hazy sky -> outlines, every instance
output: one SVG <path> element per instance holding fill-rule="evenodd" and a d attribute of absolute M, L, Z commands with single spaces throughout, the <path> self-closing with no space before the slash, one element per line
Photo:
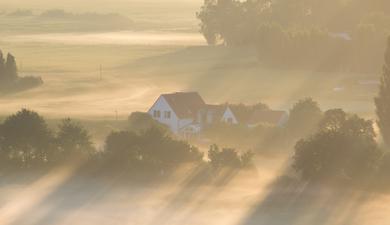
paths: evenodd
<path fill-rule="evenodd" d="M 109 7 L 107 8 L 111 8 L 122 7 L 127 5 L 130 7 L 140 5 L 148 5 L 151 7 L 164 7 L 164 3 L 172 6 L 171 3 L 177 6 L 187 5 L 190 6 L 199 5 L 199 7 L 204 0 L 81 0 L 58 0 L 54 1 L 50 0 L 35 0 L 31 1 L 27 0 L 13 0 L 15 1 L 0 0 L 0 6 L 3 8 L 22 8 L 20 9 L 29 8 L 76 8 L 74 9 L 80 8 L 84 9 L 93 8 L 99 8 L 103 9 Z"/>

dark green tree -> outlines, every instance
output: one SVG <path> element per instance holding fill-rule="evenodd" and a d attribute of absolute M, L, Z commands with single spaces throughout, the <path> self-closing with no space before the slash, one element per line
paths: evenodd
<path fill-rule="evenodd" d="M 105 153 L 109 161 L 112 161 L 124 163 L 133 162 L 141 159 L 139 148 L 140 138 L 136 133 L 127 131 L 121 131 L 117 132 L 113 132 L 106 138 L 105 145 Z"/>
<path fill-rule="evenodd" d="M 385 55 L 385 62 L 383 67 L 383 71 L 381 79 L 379 94 L 375 99 L 376 109 L 378 120 L 377 122 L 381 131 L 382 136 L 384 141 L 387 146 L 390 146 L 390 38 L 389 36 L 387 49 Z"/>
<path fill-rule="evenodd" d="M 153 119 L 148 113 L 140 112 L 134 112 L 128 117 L 129 130 L 132 131 L 139 133 L 140 132 L 145 132 L 145 131 L 150 129 L 153 127 L 160 129 L 165 132 L 169 133 L 169 129 L 165 125 L 160 123 Z"/>
<path fill-rule="evenodd" d="M 5 60 L 2 52 L 0 49 L 0 81 L 3 81 L 4 80 L 6 75 L 5 74 Z"/>
<path fill-rule="evenodd" d="M 377 146 L 372 121 L 366 120 L 354 115 L 349 115 L 344 117 L 340 110 L 332 110 L 325 113 L 325 118 L 321 121 L 322 127 L 318 132 L 306 139 L 301 140 L 295 145 L 294 167 L 307 180 L 316 180 L 326 178 L 334 178 L 358 181 L 373 174 L 378 165 L 382 154 Z"/>
<path fill-rule="evenodd" d="M 44 119 L 38 113 L 23 108 L 22 110 L 6 118 L 1 127 L 1 138 L 2 150 L 6 155 L 10 157 L 10 160 L 14 161 L 21 166 L 27 167 L 39 164 L 45 164 L 48 160 L 49 155 L 53 152 L 53 136 Z"/>
<path fill-rule="evenodd" d="M 316 130 L 318 126 L 322 116 L 322 112 L 317 102 L 310 98 L 306 98 L 297 102 L 290 111 L 289 120 L 287 124 L 287 128 L 289 133 L 292 137 L 299 137 L 297 138 L 303 137 L 311 133 Z"/>
<path fill-rule="evenodd" d="M 70 119 L 65 119 L 59 126 L 59 130 L 56 136 L 56 140 L 57 150 L 55 154 L 54 152 L 53 159 L 54 161 L 66 158 L 70 156 L 73 157 L 81 157 L 86 158 L 90 156 L 94 153 L 94 148 L 88 131 L 79 124 L 75 122 Z"/>
<path fill-rule="evenodd" d="M 12 54 L 8 53 L 7 58 L 7 60 L 5 64 L 5 79 L 9 81 L 13 81 L 17 79 L 18 77 L 18 71 L 16 62 L 15 58 Z"/>

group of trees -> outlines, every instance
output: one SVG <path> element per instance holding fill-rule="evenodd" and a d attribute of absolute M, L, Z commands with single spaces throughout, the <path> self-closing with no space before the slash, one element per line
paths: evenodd
<path fill-rule="evenodd" d="M 203 153 L 199 149 L 185 141 L 175 139 L 162 126 L 154 126 L 147 114 L 137 113 L 129 117 L 130 129 L 121 131 L 113 131 L 106 138 L 103 151 L 97 151 L 91 141 L 91 137 L 86 129 L 78 123 L 68 119 L 63 120 L 54 131 L 48 126 L 44 118 L 37 113 L 26 109 L 22 110 L 6 118 L 0 125 L 0 165 L 15 168 L 43 168 L 55 166 L 61 163 L 66 163 L 81 160 L 86 164 L 96 168 L 129 169 L 135 171 L 151 171 L 159 173 L 171 170 L 184 163 L 210 163 L 212 168 L 231 167 L 239 168 L 249 165 L 253 154 L 247 153 L 240 155 L 233 149 L 219 151 L 219 147 L 213 147 L 208 156 L 210 160 L 204 161 Z M 239 163 L 230 163 L 234 160 Z M 138 129 L 134 130 L 136 124 Z"/>
<path fill-rule="evenodd" d="M 311 180 L 334 178 L 356 181 L 367 181 L 371 178 L 376 177 L 377 181 L 385 181 L 389 178 L 390 160 L 390 153 L 389 149 L 390 145 L 390 37 L 385 55 L 385 60 L 378 97 L 375 100 L 378 118 L 377 122 L 383 140 L 383 144 L 377 140 L 372 121 L 361 118 L 356 115 L 351 115 L 346 113 L 340 109 L 335 109 L 329 110 L 324 113 L 316 127 L 316 131 L 307 138 L 299 140 L 295 147 L 294 168 L 301 173 L 304 179 Z"/>
<path fill-rule="evenodd" d="M 363 1 L 345 1 L 341 0 L 323 1 L 306 0 L 290 1 L 262 0 L 205 0 L 203 6 L 197 14 L 200 24 L 201 32 L 210 45 L 222 43 L 229 46 L 247 46 L 256 47 L 260 60 L 264 63 L 282 67 L 314 67 L 321 70 L 353 70 L 357 71 L 368 70 L 372 71 L 379 67 L 378 58 L 383 48 L 384 41 L 389 33 L 390 16 L 382 5 L 388 6 L 387 2 L 381 0 L 377 3 L 368 5 Z"/>
<path fill-rule="evenodd" d="M 2 52 L 0 50 L 0 81 L 3 82 L 12 82 L 18 79 L 18 74 L 17 67 L 15 59 L 13 55 L 9 53 L 7 55 L 6 60 L 5 60 Z"/>
<path fill-rule="evenodd" d="M 7 92 L 23 90 L 37 86 L 43 83 L 42 79 L 39 77 L 34 77 L 30 76 L 24 77 L 20 77 L 18 73 L 18 69 L 17 64 L 15 58 L 12 54 L 8 53 L 6 59 L 5 59 L 1 50 L 0 51 L 0 93 Z"/>
<path fill-rule="evenodd" d="M 148 169 L 154 169 L 164 171 L 174 168 L 183 163 L 198 163 L 202 161 L 203 155 L 197 148 L 184 141 L 175 140 L 160 129 L 155 128 L 151 128 L 142 133 L 138 134 L 130 131 L 125 131 L 113 132 L 106 138 L 105 149 L 103 155 L 111 165 L 116 165 L 132 167 L 142 167 Z"/>
<path fill-rule="evenodd" d="M 63 120 L 59 126 L 57 132 L 53 132 L 48 126 L 44 118 L 35 112 L 24 109 L 8 117 L 0 126 L 0 160 L 2 165 L 6 165 L 14 167 L 24 168 L 39 167 L 58 163 L 63 160 L 72 157 L 80 157 L 87 158 L 93 153 L 94 149 L 88 133 L 83 127 L 69 119 Z"/>
<path fill-rule="evenodd" d="M 369 177 L 369 175 L 373 175 L 379 163 L 382 153 L 379 149 L 375 139 L 376 135 L 374 131 L 372 121 L 366 120 L 355 115 L 349 115 L 340 109 L 333 109 L 325 112 L 323 117 L 317 130 L 314 134 L 305 139 L 300 140 L 296 145 L 294 168 L 302 173 L 304 179 L 321 179 L 330 177 L 334 178 L 358 180 Z"/>

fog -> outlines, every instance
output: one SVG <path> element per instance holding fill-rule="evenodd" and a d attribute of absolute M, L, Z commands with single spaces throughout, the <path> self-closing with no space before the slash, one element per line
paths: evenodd
<path fill-rule="evenodd" d="M 390 57 L 384 55 L 390 22 L 385 0 L 371 3 L 335 0 L 334 8 L 311 1 L 295 3 L 231 1 L 202 8 L 203 0 L 33 0 L 0 1 L 0 49 L 5 57 L 0 67 L 0 225 L 66 225 L 113 224 L 146 225 L 158 224 L 181 225 L 344 225 L 389 224 L 390 216 L 388 133 L 378 103 L 387 101 L 384 83 Z M 267 105 L 265 111 L 287 113 L 289 120 L 249 124 L 252 116 L 234 124 L 224 124 L 221 118 L 204 129 L 201 119 L 192 125 L 202 131 L 195 134 L 177 133 L 167 123 L 161 127 L 153 123 L 144 131 L 132 126 L 129 117 L 133 112 L 148 112 L 161 94 L 198 92 L 206 106 L 233 110 L 235 106 L 246 107 L 247 113 L 257 114 L 251 107 L 259 102 Z M 198 151 L 203 154 L 199 159 L 185 160 L 179 157 Z M 221 151 L 213 166 L 212 144 L 217 144 Z M 2 77 L 10 74 L 13 66 L 17 69 L 11 82 Z M 24 78 L 43 81 L 32 85 L 23 83 Z M 85 146 L 93 148 L 93 153 L 81 154 Z M 64 118 L 71 118 L 74 126 L 67 127 Z M 162 129 L 163 137 L 157 136 L 152 128 Z M 253 153 L 247 163 L 244 157 L 247 152 Z M 150 115 L 150 120 L 158 123 L 158 117 Z M 294 106 L 300 114 L 294 118 Z M 299 109 L 299 103 L 310 109 Z M 172 117 L 163 111 L 164 119 Z M 29 123 L 28 116 L 38 121 Z M 108 140 L 113 136 L 114 144 Z"/>
<path fill-rule="evenodd" d="M 197 45 L 197 46 L 206 44 L 201 35 L 196 33 L 185 33 L 161 32 L 157 33 L 149 32 L 151 33 L 141 32 L 116 32 L 114 33 L 70 34 L 45 34 L 27 35 L 23 35 L 4 37 L 2 40 L 6 42 L 19 42 L 26 43 L 24 42 L 50 43 L 74 45 L 97 45 L 101 44 L 110 45 L 155 45 L 159 46 L 164 45 L 190 46 Z"/>
<path fill-rule="evenodd" d="M 320 187 L 310 190 L 306 187 L 291 183 L 283 187 L 279 187 L 275 184 L 283 173 L 287 163 L 284 157 L 258 158 L 256 172 L 227 172 L 219 177 L 215 182 L 205 185 L 199 185 L 192 183 L 197 171 L 193 169 L 185 168 L 178 169 L 167 181 L 147 184 L 138 184 L 128 180 L 123 180 L 123 174 L 118 174 L 102 182 L 97 179 L 84 179 L 80 177 L 71 177 L 78 165 L 55 169 L 48 174 L 38 177 L 26 177 L 17 181 L 8 177 L 2 179 L 0 200 L 2 208 L 0 213 L 2 224 L 92 224 L 96 223 L 113 224 L 230 224 L 330 224 L 334 225 L 365 224 L 385 224 L 389 218 L 388 211 L 389 196 L 372 194 L 363 190 L 352 190 L 348 189 L 336 190 Z M 7 181 L 14 184 L 7 186 Z"/>

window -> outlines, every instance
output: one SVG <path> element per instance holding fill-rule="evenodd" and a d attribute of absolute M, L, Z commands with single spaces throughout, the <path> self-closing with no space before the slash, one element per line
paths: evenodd
<path fill-rule="evenodd" d="M 153 117 L 156 118 L 160 118 L 161 116 L 161 112 L 158 110 L 154 110 L 153 113 Z"/>
<path fill-rule="evenodd" d="M 169 119 L 171 118 L 171 111 L 165 111 L 164 114 L 164 118 Z"/>

